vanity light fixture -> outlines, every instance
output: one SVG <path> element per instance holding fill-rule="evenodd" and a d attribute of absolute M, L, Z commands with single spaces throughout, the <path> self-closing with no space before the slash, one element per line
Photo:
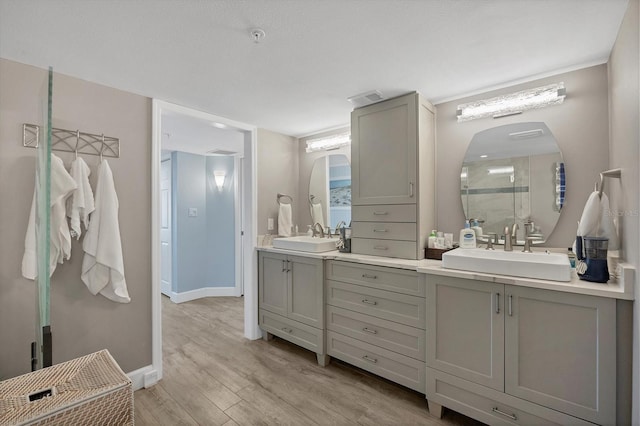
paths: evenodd
<path fill-rule="evenodd" d="M 324 150 L 325 151 L 337 149 L 341 147 L 350 145 L 351 141 L 350 132 L 345 133 L 337 134 L 322 138 L 313 139 L 306 142 L 306 151 L 307 153 Z"/>
<path fill-rule="evenodd" d="M 225 180 L 226 175 L 224 171 L 214 171 L 214 177 L 216 185 L 219 191 L 223 188 Z"/>
<path fill-rule="evenodd" d="M 480 158 L 486 158 L 489 156 L 487 154 L 484 154 L 480 155 Z"/>
<path fill-rule="evenodd" d="M 521 91 L 488 99 L 457 105 L 457 118 L 458 122 L 462 122 L 485 117 L 492 116 L 495 118 L 522 113 L 523 111 L 561 104 L 566 96 L 566 90 L 563 82 Z"/>
<path fill-rule="evenodd" d="M 515 171 L 513 166 L 506 166 L 504 167 L 491 167 L 487 169 L 489 175 L 490 174 L 511 174 Z"/>

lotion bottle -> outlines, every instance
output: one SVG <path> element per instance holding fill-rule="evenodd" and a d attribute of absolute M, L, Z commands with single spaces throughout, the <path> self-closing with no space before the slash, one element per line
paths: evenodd
<path fill-rule="evenodd" d="M 470 228 L 469 220 L 465 221 L 465 226 L 460 232 L 459 244 L 460 248 L 467 249 L 472 248 L 476 248 L 476 236 L 474 230 Z"/>

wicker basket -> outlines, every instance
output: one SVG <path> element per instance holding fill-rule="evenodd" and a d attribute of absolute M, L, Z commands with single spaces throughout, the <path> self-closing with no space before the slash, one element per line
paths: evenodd
<path fill-rule="evenodd" d="M 125 375 L 106 349 L 89 355 L 0 382 L 0 425 L 134 425 L 133 400 L 133 393 L 130 379 Z"/>

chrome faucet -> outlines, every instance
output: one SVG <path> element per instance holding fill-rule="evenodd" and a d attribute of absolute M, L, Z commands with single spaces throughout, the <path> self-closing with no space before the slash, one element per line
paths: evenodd
<path fill-rule="evenodd" d="M 322 226 L 319 222 L 317 222 L 312 226 L 313 236 L 314 237 L 320 235 L 320 238 L 324 238 L 325 234 L 324 230 Z"/>
<path fill-rule="evenodd" d="M 504 228 L 505 238 L 504 251 L 513 251 L 513 245 L 517 240 L 517 232 L 519 228 L 518 224 L 514 223 L 510 230 L 508 225 Z"/>
<path fill-rule="evenodd" d="M 346 226 L 346 222 L 342 221 L 339 221 L 335 228 L 335 235 L 338 236 L 340 235 L 340 228 Z"/>

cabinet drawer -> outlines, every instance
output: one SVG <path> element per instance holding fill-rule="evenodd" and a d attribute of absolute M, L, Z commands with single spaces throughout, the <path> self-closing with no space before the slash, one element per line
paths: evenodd
<path fill-rule="evenodd" d="M 327 335 L 327 353 L 332 356 L 405 386 L 420 392 L 425 393 L 425 363 L 358 340 L 353 338 L 329 331 Z"/>
<path fill-rule="evenodd" d="M 327 304 L 351 310 L 422 329 L 426 327 L 426 304 L 424 298 L 365 287 L 361 286 L 328 280 L 326 282 Z"/>
<path fill-rule="evenodd" d="M 398 204 L 394 205 L 352 205 L 352 221 L 381 222 L 406 222 L 415 223 L 417 220 L 417 210 L 415 204 Z"/>
<path fill-rule="evenodd" d="M 399 258 L 410 259 L 418 259 L 417 243 L 414 241 L 402 241 L 390 240 L 374 239 L 352 238 L 352 253 L 379 256 Z"/>
<path fill-rule="evenodd" d="M 424 282 L 419 279 L 418 275 L 415 271 L 368 265 L 362 265 L 354 263 L 339 261 L 327 261 L 326 265 L 326 275 L 327 279 L 366 286 L 380 289 L 387 290 L 424 297 L 426 290 Z"/>
<path fill-rule="evenodd" d="M 594 425 L 582 420 L 494 390 L 427 367 L 426 378 L 426 395 L 427 399 L 488 424 L 499 425 Z"/>
<path fill-rule="evenodd" d="M 416 241 L 417 236 L 415 223 L 385 222 L 352 222 L 352 237 L 361 238 L 392 240 Z"/>
<path fill-rule="evenodd" d="M 263 330 L 268 332 L 316 353 L 324 353 L 324 346 L 323 331 L 267 311 L 259 309 L 259 325 Z"/>
<path fill-rule="evenodd" d="M 404 325 L 336 307 L 327 305 L 327 329 L 398 353 L 425 362 L 425 331 L 417 328 Z"/>

